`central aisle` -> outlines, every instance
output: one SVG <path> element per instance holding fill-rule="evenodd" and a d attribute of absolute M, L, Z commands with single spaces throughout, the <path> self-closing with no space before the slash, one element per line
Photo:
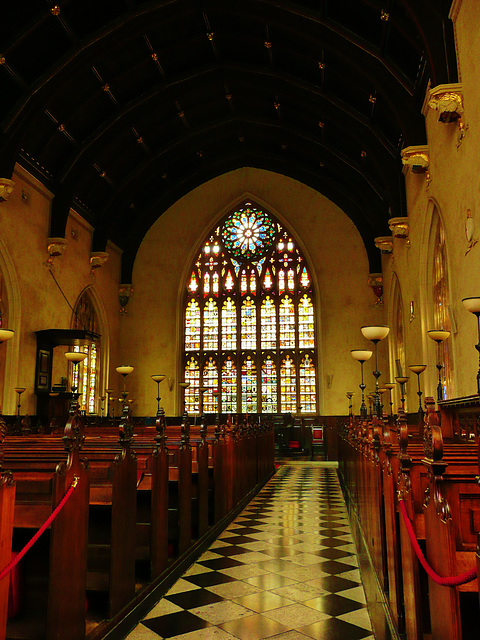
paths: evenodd
<path fill-rule="evenodd" d="M 306 638 L 322 640 L 373 640 L 373 636 L 343 498 L 335 469 L 326 463 L 304 462 L 283 466 L 255 498 L 128 636 L 128 640 L 157 640 L 162 637 L 180 640 L 259 640 L 267 637 L 276 640 L 297 640 Z"/>

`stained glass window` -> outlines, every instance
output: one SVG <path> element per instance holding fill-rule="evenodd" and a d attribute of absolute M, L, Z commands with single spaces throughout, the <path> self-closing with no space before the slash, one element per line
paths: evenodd
<path fill-rule="evenodd" d="M 213 357 L 209 357 L 203 369 L 203 378 L 202 385 L 207 390 L 203 392 L 203 408 L 205 413 L 212 413 L 217 411 L 217 399 L 214 395 L 213 392 L 218 390 L 218 375 L 217 364 Z"/>
<path fill-rule="evenodd" d="M 277 413 L 277 381 L 276 366 L 271 356 L 267 356 L 262 365 L 262 378 L 261 382 L 262 386 L 261 393 L 262 391 L 262 413 Z"/>
<path fill-rule="evenodd" d="M 295 310 L 293 301 L 288 295 L 281 300 L 279 311 L 279 324 L 280 344 L 280 348 L 295 348 Z"/>
<path fill-rule="evenodd" d="M 302 408 L 302 411 L 309 413 L 316 412 L 316 382 L 315 369 L 312 361 L 309 355 L 305 355 L 300 364 L 300 404 Z"/>
<path fill-rule="evenodd" d="M 314 317 L 313 306 L 309 297 L 305 295 L 299 300 L 298 313 L 299 348 L 314 348 Z"/>
<path fill-rule="evenodd" d="M 87 354 L 87 358 L 82 361 L 77 368 L 73 367 L 71 371 L 72 385 L 76 386 L 80 395 L 79 398 L 80 409 L 89 414 L 93 414 L 97 413 L 98 384 L 99 376 L 99 346 L 94 342 L 90 342 L 81 346 L 74 346 L 73 351 L 81 351 Z M 98 333 L 98 327 L 95 310 L 89 293 L 86 290 L 79 299 L 75 309 L 74 315 L 73 328 L 86 330 L 94 333 Z"/>
<path fill-rule="evenodd" d="M 235 350 L 237 347 L 237 316 L 235 303 L 230 297 L 223 303 L 222 312 L 222 350 Z"/>
<path fill-rule="evenodd" d="M 185 407 L 188 412 L 199 412 L 199 398 L 200 376 L 200 372 L 197 360 L 192 356 L 186 363 L 184 376 L 185 382 L 191 383 L 189 387 L 185 389 Z"/>
<path fill-rule="evenodd" d="M 256 307 L 253 301 L 249 296 L 243 303 L 241 309 L 241 349 L 255 349 L 257 342 L 256 315 Z"/>
<path fill-rule="evenodd" d="M 185 379 L 193 382 L 186 393 L 187 409 L 192 413 L 200 412 L 199 389 L 203 385 L 209 389 L 204 396 L 204 409 L 210 413 L 220 409 L 223 413 L 250 412 L 297 412 L 300 404 L 304 413 L 315 413 L 317 405 L 316 373 L 317 359 L 315 336 L 315 298 L 308 266 L 289 231 L 262 208 L 245 201 L 211 229 L 188 272 L 185 288 L 185 350 L 184 355 Z M 218 401 L 212 393 L 213 388 L 218 389 Z"/>
<path fill-rule="evenodd" d="M 200 323 L 201 325 L 200 307 L 196 300 L 190 300 L 187 305 L 186 311 L 185 342 L 185 350 L 200 350 Z"/>
<path fill-rule="evenodd" d="M 222 369 L 221 410 L 226 413 L 237 413 L 237 370 L 234 362 L 230 356 L 224 362 Z"/>
<path fill-rule="evenodd" d="M 273 299 L 268 295 L 262 304 L 261 311 L 261 349 L 275 349 L 277 342 L 276 306 Z"/>
<path fill-rule="evenodd" d="M 291 357 L 286 355 L 286 358 L 282 361 L 280 371 L 280 384 L 281 412 L 284 413 L 297 411 L 296 389 L 296 382 L 295 367 Z"/>
<path fill-rule="evenodd" d="M 218 309 L 217 302 L 210 298 L 206 303 L 204 309 L 203 336 L 203 346 L 204 350 L 218 350 Z"/>
<path fill-rule="evenodd" d="M 257 382 L 256 367 L 254 362 L 250 356 L 243 362 L 242 368 L 241 383 L 241 413 L 257 413 Z"/>

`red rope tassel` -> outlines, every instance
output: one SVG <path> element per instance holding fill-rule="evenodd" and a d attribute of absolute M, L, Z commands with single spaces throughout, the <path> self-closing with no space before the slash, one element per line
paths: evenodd
<path fill-rule="evenodd" d="M 424 556 L 416 538 L 411 521 L 410 521 L 405 504 L 403 500 L 399 500 L 399 504 L 409 536 L 411 542 L 419 561 L 429 576 L 439 585 L 453 587 L 473 581 L 477 576 L 477 570 L 474 569 L 457 576 L 449 577 L 442 577 L 436 573 L 428 563 Z"/>
<path fill-rule="evenodd" d="M 62 499 L 49 517 L 42 526 L 25 546 L 7 566 L 0 572 L 0 580 L 2 580 L 18 563 L 48 527 L 53 521 L 64 506 L 78 484 L 79 478 L 75 475 L 72 483 Z"/>

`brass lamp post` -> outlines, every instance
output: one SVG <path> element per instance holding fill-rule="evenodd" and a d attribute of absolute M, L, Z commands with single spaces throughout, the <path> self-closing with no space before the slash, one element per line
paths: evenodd
<path fill-rule="evenodd" d="M 186 391 L 190 386 L 190 382 L 186 381 L 182 382 L 180 382 L 179 385 L 183 391 L 183 400 L 184 412 L 184 416 L 188 416 L 187 405 Z"/>
<path fill-rule="evenodd" d="M 405 385 L 409 378 L 410 377 L 403 376 L 399 376 L 394 379 L 400 384 L 401 388 L 401 398 L 402 410 L 405 411 Z"/>
<path fill-rule="evenodd" d="M 126 402 L 126 396 L 129 394 L 126 390 L 126 376 L 133 372 L 134 367 L 130 365 L 123 365 L 116 367 L 116 371 L 123 376 L 123 386 L 122 397 L 123 407 L 125 410 Z"/>
<path fill-rule="evenodd" d="M 393 408 L 392 391 L 395 387 L 397 383 L 390 382 L 386 382 L 385 384 L 384 382 L 384 386 L 388 391 L 389 389 L 389 396 L 390 414 L 393 418 Z"/>
<path fill-rule="evenodd" d="M 443 401 L 443 388 L 441 376 L 441 372 L 444 366 L 441 360 L 441 344 L 448 339 L 450 335 L 450 331 L 442 330 L 427 330 L 427 336 L 437 343 L 437 365 L 436 365 L 438 372 L 437 397 L 437 401 Z"/>
<path fill-rule="evenodd" d="M 364 383 L 363 368 L 364 362 L 368 360 L 374 353 L 370 350 L 351 350 L 351 354 L 354 359 L 360 362 L 361 368 L 361 384 L 359 385 L 361 392 L 362 400 L 360 410 L 360 415 L 363 419 L 367 417 L 367 408 L 365 404 L 365 395 L 364 393 L 366 386 Z"/>
<path fill-rule="evenodd" d="M 354 394 L 355 393 L 350 391 L 346 393 L 346 396 L 349 402 L 349 403 L 348 410 L 349 408 L 348 414 L 350 417 L 353 413 L 353 408 L 352 399 Z"/>
<path fill-rule="evenodd" d="M 166 376 L 163 374 L 154 374 L 152 375 L 151 376 L 152 380 L 157 383 L 157 411 L 156 415 L 157 417 L 161 415 L 160 402 L 161 398 L 159 394 L 159 384 L 164 380 Z"/>
<path fill-rule="evenodd" d="M 24 392 L 27 389 L 18 387 L 13 390 L 18 394 L 17 407 L 17 417 L 21 416 L 20 415 L 21 403 L 21 396 Z"/>
<path fill-rule="evenodd" d="M 78 407 L 78 401 L 79 393 L 77 393 L 78 389 L 79 374 L 78 369 L 79 363 L 83 361 L 87 358 L 87 354 L 85 352 L 75 351 L 67 351 L 64 355 L 67 360 L 72 363 L 74 368 L 73 377 L 74 382 L 71 387 L 72 395 L 72 401 L 70 410 L 72 414 Z"/>
<path fill-rule="evenodd" d="M 415 365 L 409 365 L 409 369 L 413 372 L 417 374 L 418 388 L 417 394 L 419 399 L 419 406 L 418 413 L 420 419 L 423 418 L 424 413 L 421 399 L 422 393 L 420 383 L 420 374 L 426 369 L 427 365 L 421 364 Z"/>
<path fill-rule="evenodd" d="M 388 326 L 382 325 L 376 326 L 365 326 L 361 327 L 361 331 L 364 337 L 372 341 L 374 345 L 375 361 L 375 369 L 373 373 L 375 380 L 374 410 L 376 417 L 382 417 L 382 412 L 381 399 L 380 397 L 378 380 L 381 374 L 378 368 L 377 346 L 380 341 L 387 337 L 390 330 Z"/>

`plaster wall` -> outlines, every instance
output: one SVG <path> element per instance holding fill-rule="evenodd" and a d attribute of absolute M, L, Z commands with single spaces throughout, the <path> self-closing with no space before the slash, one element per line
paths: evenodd
<path fill-rule="evenodd" d="M 122 321 L 122 347 L 125 357 L 136 369 L 127 382 L 137 402 L 137 412 L 153 414 L 156 408 L 156 387 L 150 379 L 150 374 L 163 373 L 168 377 L 161 385 L 162 404 L 167 414 L 181 413 L 180 391 L 177 383 L 183 379 L 180 367 L 182 347 L 182 305 L 188 269 L 199 251 L 204 237 L 229 206 L 236 204 L 245 194 L 275 213 L 294 235 L 309 261 L 316 287 L 320 412 L 327 414 L 346 414 L 348 407 L 346 390 L 358 391 L 360 379 L 359 365 L 350 356 L 351 348 L 368 348 L 370 344 L 361 335 L 360 326 L 364 324 L 383 323 L 383 309 L 374 306 L 375 297 L 368 283 L 369 266 L 362 240 L 351 220 L 333 203 L 307 186 L 285 176 L 253 168 L 242 168 L 214 179 L 191 192 L 168 209 L 149 230 L 137 254 L 133 275 L 134 292 Z M 373 361 L 366 363 L 365 374 L 367 382 L 372 381 Z M 359 393 L 354 400 L 358 405 Z"/>
<path fill-rule="evenodd" d="M 121 253 L 114 245 L 108 247 L 109 261 L 92 276 L 90 266 L 91 228 L 82 218 L 72 211 L 68 219 L 66 231 L 67 246 L 63 255 L 54 259 L 52 271 L 59 286 L 55 282 L 46 264 L 50 208 L 52 196 L 40 183 L 22 168 L 16 167 L 13 177 L 15 188 L 9 199 L 0 205 L 0 264 L 4 281 L 8 291 L 8 315 L 9 327 L 15 330 L 15 338 L 0 346 L 6 359 L 6 371 L 4 385 L 0 392 L 0 405 L 6 415 L 15 412 L 16 395 L 13 390 L 15 386 L 27 387 L 22 397 L 22 413 L 36 414 L 36 397 L 34 393 L 34 382 L 36 358 L 36 330 L 71 327 L 72 310 L 79 296 L 86 287 L 90 288 L 105 332 L 102 341 L 109 347 L 113 363 L 120 359 L 119 344 L 119 332 L 120 326 L 118 293 Z M 67 374 L 67 364 L 62 357 L 57 360 L 55 352 L 53 382 L 59 377 Z M 108 348 L 105 352 L 104 370 L 109 372 Z M 108 381 L 108 373 L 101 382 L 106 385 Z M 76 238 L 72 238 L 72 227 L 76 232 Z"/>
<path fill-rule="evenodd" d="M 430 181 L 423 175 L 416 175 L 408 172 L 406 176 L 407 204 L 410 231 L 409 242 L 395 239 L 393 254 L 382 258 L 389 323 L 392 317 L 392 279 L 395 271 L 401 284 L 405 316 L 405 346 L 408 363 L 423 363 L 429 366 L 422 376 L 422 386 L 427 395 L 436 396 L 436 346 L 426 335 L 427 330 L 437 328 L 433 326 L 433 296 L 431 288 L 431 267 L 428 257 L 433 206 L 437 206 L 445 231 L 447 252 L 450 306 L 448 310 L 452 327 L 449 343 L 454 359 L 454 381 L 448 392 L 448 397 L 462 397 L 476 392 L 476 373 L 478 369 L 478 355 L 474 347 L 477 341 L 475 318 L 464 309 L 461 300 L 465 297 L 480 295 L 480 243 L 469 249 L 465 233 L 467 210 L 471 210 L 476 226 L 475 238 L 479 239 L 480 225 L 480 192 L 478 179 L 480 138 L 480 99 L 478 62 L 480 54 L 480 4 L 474 0 L 464 0 L 456 4 L 458 11 L 454 17 L 457 49 L 463 90 L 465 135 L 461 138 L 458 123 L 443 124 L 438 121 L 438 112 L 425 106 L 424 110 L 430 158 Z M 415 374 L 411 374 L 411 379 L 408 385 L 408 409 L 413 412 L 418 405 Z M 409 306 L 414 301 L 415 317 L 410 321 Z"/>

